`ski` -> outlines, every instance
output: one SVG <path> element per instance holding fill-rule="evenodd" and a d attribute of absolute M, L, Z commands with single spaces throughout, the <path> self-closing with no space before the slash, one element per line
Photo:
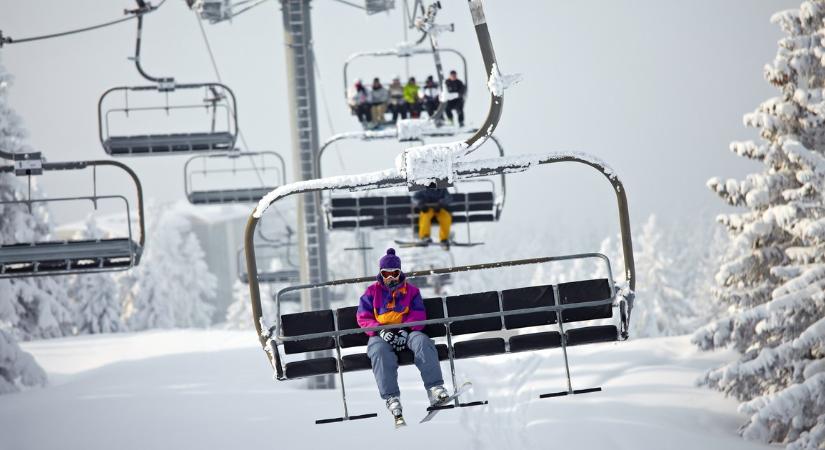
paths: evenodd
<path fill-rule="evenodd" d="M 419 247 L 427 247 L 431 245 L 444 246 L 438 242 L 426 241 L 409 241 L 395 240 L 395 242 L 398 246 L 402 248 Z M 459 242 L 449 241 L 449 247 L 471 247 L 481 245 L 484 243 L 480 242 Z"/>
<path fill-rule="evenodd" d="M 428 412 L 426 416 L 421 419 L 420 423 L 424 423 L 430 421 L 437 413 L 443 409 L 447 409 L 452 408 L 452 405 L 446 405 L 468 391 L 472 388 L 472 382 L 465 382 L 459 387 L 455 393 L 438 403 L 431 406 L 427 408 Z"/>

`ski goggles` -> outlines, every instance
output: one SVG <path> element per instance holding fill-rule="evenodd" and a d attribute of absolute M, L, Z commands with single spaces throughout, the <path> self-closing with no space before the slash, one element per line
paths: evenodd
<path fill-rule="evenodd" d="M 399 269 L 382 269 L 380 270 L 380 274 L 384 279 L 391 278 L 397 278 L 401 275 L 401 270 Z"/>

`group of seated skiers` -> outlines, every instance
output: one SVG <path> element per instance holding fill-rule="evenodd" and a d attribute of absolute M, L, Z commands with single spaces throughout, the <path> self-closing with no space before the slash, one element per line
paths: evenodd
<path fill-rule="evenodd" d="M 405 86 L 401 84 L 400 77 L 396 76 L 388 86 L 384 87 L 379 78 L 374 78 L 372 85 L 368 88 L 358 79 L 348 92 L 347 99 L 353 115 L 356 115 L 359 121 L 365 129 L 373 129 L 388 123 L 394 124 L 400 118 L 419 118 L 422 111 L 426 111 L 429 117 L 433 117 L 442 102 L 441 90 L 432 76 L 428 76 L 423 86 L 418 85 L 415 78 L 411 76 Z M 458 79 L 456 71 L 451 71 L 448 79 L 444 80 L 445 92 L 443 98 L 446 102 L 445 114 L 450 123 L 453 123 L 453 111 L 457 112 L 458 126 L 464 127 L 463 105 L 466 87 L 462 81 Z M 393 116 L 390 121 L 385 120 L 387 112 Z"/>

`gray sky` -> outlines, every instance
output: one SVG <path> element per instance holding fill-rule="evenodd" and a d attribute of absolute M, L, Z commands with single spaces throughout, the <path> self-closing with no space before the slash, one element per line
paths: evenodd
<path fill-rule="evenodd" d="M 773 58 L 781 32 L 768 20 L 775 11 L 798 6 L 798 1 L 757 0 L 741 1 L 521 1 L 486 0 L 485 5 L 494 45 L 503 73 L 523 72 L 524 80 L 505 94 L 504 114 L 497 132 L 509 154 L 580 150 L 606 160 L 621 176 L 628 190 L 633 224 L 639 224 L 652 212 L 669 222 L 689 220 L 692 216 L 726 211 L 724 205 L 704 185 L 709 176 L 739 177 L 760 167 L 728 152 L 729 141 L 757 137 L 742 125 L 741 116 L 777 92 L 762 79 L 762 66 Z M 30 143 L 53 161 L 107 158 L 97 138 L 97 99 L 108 87 L 144 83 L 127 57 L 134 51 L 135 23 L 129 22 L 106 29 L 54 40 L 7 46 L 0 53 L 3 63 L 17 77 L 11 92 L 11 105 L 22 115 L 31 136 Z M 279 150 L 292 166 L 280 5 L 273 0 L 227 24 L 205 25 L 224 81 L 237 93 L 239 121 L 251 150 Z M 559 165 L 511 177 L 501 231 L 522 225 L 550 229 L 571 227 L 597 234 L 617 229 L 613 196 L 608 184 L 590 171 L 569 165 Z M 334 132 L 355 130 L 357 123 L 344 105 L 341 69 L 352 52 L 391 48 L 403 39 L 400 11 L 372 16 L 330 0 L 313 1 L 314 40 L 321 76 L 319 100 L 322 141 L 331 134 L 321 94 L 325 95 Z M 144 28 L 143 65 L 151 74 L 175 76 L 180 82 L 216 80 L 196 20 L 181 0 L 170 0 L 157 12 L 147 16 Z M 74 28 L 117 18 L 131 3 L 123 0 L 27 1 L 0 0 L 0 27 L 6 35 L 19 38 Z M 441 46 L 458 49 L 468 58 L 470 98 L 466 110 L 468 124 L 481 124 L 488 108 L 480 55 L 465 1 L 442 1 L 441 23 L 455 22 L 456 32 L 442 35 Z M 332 153 L 324 157 L 324 174 L 356 173 L 389 167 L 401 146 L 394 142 L 368 143 L 351 142 L 337 146 L 345 166 Z M 123 159 L 141 175 L 147 197 L 162 200 L 183 199 L 182 167 L 187 157 Z M 401 61 L 378 59 L 352 65 L 353 74 L 364 78 L 406 75 Z M 67 194 L 77 188 L 58 176 L 43 182 L 50 195 Z M 409 73 L 421 78 L 433 72 L 431 61 L 422 57 Z M 58 220 L 78 219 L 76 211 L 57 210 Z M 448 68 L 456 67 L 456 61 L 445 58 Z"/>

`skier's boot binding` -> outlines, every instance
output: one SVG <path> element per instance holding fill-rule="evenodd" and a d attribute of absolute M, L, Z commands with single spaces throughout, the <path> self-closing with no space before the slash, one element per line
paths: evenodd
<path fill-rule="evenodd" d="M 440 405 L 449 397 L 449 393 L 446 388 L 442 385 L 438 385 L 433 387 L 429 389 L 429 396 L 431 405 Z"/>
<path fill-rule="evenodd" d="M 386 399 L 386 404 L 387 408 L 396 419 L 402 416 L 402 407 L 399 396 L 394 396 Z"/>

